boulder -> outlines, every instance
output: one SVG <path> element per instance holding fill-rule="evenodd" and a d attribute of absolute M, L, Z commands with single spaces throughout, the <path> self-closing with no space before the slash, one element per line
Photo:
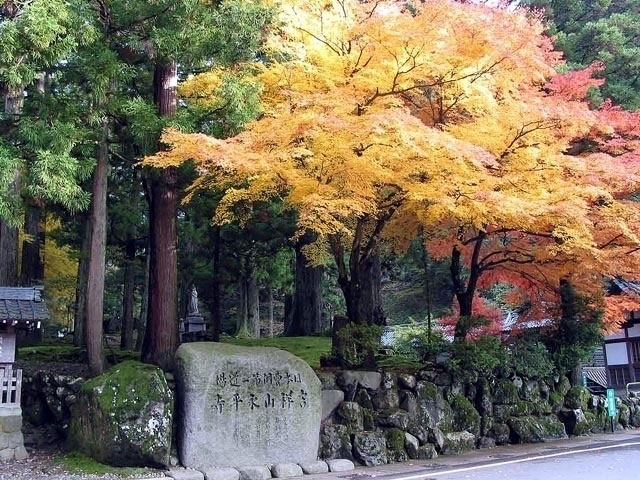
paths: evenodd
<path fill-rule="evenodd" d="M 320 457 L 323 459 L 335 459 L 344 458 L 348 459 L 352 458 L 352 447 L 349 433 L 347 427 L 343 425 L 335 425 L 329 424 L 322 427 L 320 442 Z"/>
<path fill-rule="evenodd" d="M 315 373 L 316 374 L 321 383 L 322 389 L 325 390 L 333 390 L 337 389 L 336 376 L 333 372 L 320 371 Z"/>
<path fill-rule="evenodd" d="M 199 469 L 214 467 L 239 467 L 268 464 L 308 462 L 316 460 L 319 446 L 321 415 L 321 383 L 307 363 L 292 354 L 278 349 L 265 347 L 242 347 L 221 343 L 198 342 L 182 344 L 176 354 L 176 381 L 181 400 L 178 421 L 178 445 L 181 461 L 184 466 Z"/>
<path fill-rule="evenodd" d="M 323 421 L 331 417 L 334 412 L 343 401 L 344 399 L 344 392 L 340 390 L 323 390 L 321 393 L 322 417 L 322 421 Z"/>
<path fill-rule="evenodd" d="M 582 409 L 564 409 L 560 411 L 559 416 L 560 420 L 564 423 L 567 434 L 576 436 L 583 435 L 590 432 L 592 427 L 591 421 L 589 422 Z"/>
<path fill-rule="evenodd" d="M 417 459 L 419 454 L 420 443 L 418 439 L 414 436 L 409 433 L 405 432 L 404 435 L 405 439 L 404 444 L 405 449 L 410 459 Z"/>
<path fill-rule="evenodd" d="M 591 397 L 590 392 L 585 388 L 581 386 L 574 386 L 569 389 L 564 398 L 564 407 L 571 409 L 578 409 L 587 410 L 589 405 L 589 401 Z"/>
<path fill-rule="evenodd" d="M 174 398 L 162 371 L 157 367 L 136 362 L 129 361 L 117 365 L 103 374 L 84 383 L 77 395 L 77 400 L 73 408 L 69 440 L 73 447 L 100 462 L 117 466 L 168 466 L 171 442 Z"/>
<path fill-rule="evenodd" d="M 399 409 L 394 410 L 390 410 L 383 412 L 378 416 L 377 421 L 378 425 L 389 428 L 397 428 L 403 430 L 407 430 L 410 423 L 410 417 L 407 411 Z"/>
<path fill-rule="evenodd" d="M 435 384 L 429 382 L 419 381 L 416 388 L 416 393 L 418 404 L 418 423 L 428 428 L 441 428 L 447 431 L 450 427 L 452 413 L 451 408 L 445 400 Z"/>
<path fill-rule="evenodd" d="M 236 469 L 230 468 L 214 468 L 203 471 L 205 480 L 239 480 L 240 473 Z"/>
<path fill-rule="evenodd" d="M 191 469 L 179 468 L 172 468 L 166 472 L 167 476 L 175 480 L 205 480 L 205 477 L 203 473 L 199 471 Z"/>
<path fill-rule="evenodd" d="M 355 393 L 354 401 L 358 403 L 362 408 L 373 410 L 373 404 L 370 396 L 367 390 L 363 388 L 359 388 L 356 394 Z"/>
<path fill-rule="evenodd" d="M 494 423 L 490 431 L 490 436 L 495 439 L 497 445 L 504 445 L 510 443 L 510 429 L 508 425 L 504 423 Z"/>
<path fill-rule="evenodd" d="M 442 453 L 447 454 L 459 454 L 475 449 L 476 437 L 472 433 L 465 431 L 460 432 L 453 432 L 444 434 L 445 439 Z"/>
<path fill-rule="evenodd" d="M 404 389 L 411 390 L 415 389 L 416 385 L 416 380 L 415 376 L 407 374 L 401 373 L 397 376 L 398 383 L 400 387 Z"/>
<path fill-rule="evenodd" d="M 305 463 L 301 463 L 300 466 L 304 474 L 323 474 L 328 472 L 329 468 L 326 462 L 319 460 Z"/>
<path fill-rule="evenodd" d="M 393 428 L 385 432 L 388 461 L 391 463 L 394 462 L 402 462 L 407 461 L 409 457 L 405 449 L 405 432 L 397 428 Z"/>
<path fill-rule="evenodd" d="M 303 475 L 303 470 L 299 465 L 291 463 L 279 463 L 271 466 L 271 473 L 274 478 L 283 478 L 294 477 Z"/>
<path fill-rule="evenodd" d="M 418 449 L 417 459 L 424 460 L 429 460 L 437 458 L 438 455 L 435 446 L 431 444 L 425 444 Z"/>
<path fill-rule="evenodd" d="M 376 432 L 359 432 L 354 435 L 353 444 L 353 453 L 355 458 L 362 464 L 366 466 L 376 466 L 388 463 L 388 459 L 386 443 L 386 439 L 383 434 Z"/>
<path fill-rule="evenodd" d="M 350 432 L 361 431 L 364 429 L 363 424 L 363 413 L 362 408 L 357 402 L 343 402 L 336 411 L 335 416 L 338 423 L 345 425 Z"/>
<path fill-rule="evenodd" d="M 519 400 L 518 393 L 518 388 L 512 381 L 505 379 L 501 379 L 496 382 L 493 393 L 493 399 L 495 404 L 505 405 L 509 405 L 514 404 Z"/>
<path fill-rule="evenodd" d="M 538 443 L 553 439 L 566 439 L 567 436 L 564 424 L 555 416 L 536 417 L 530 416 L 523 417 L 513 417 L 507 422 L 511 430 L 513 443 Z"/>
<path fill-rule="evenodd" d="M 326 461 L 330 472 L 341 472 L 354 470 L 355 467 L 352 461 L 345 459 L 334 459 Z"/>
<path fill-rule="evenodd" d="M 481 419 L 479 414 L 475 409 L 470 401 L 466 397 L 459 395 L 452 397 L 451 406 L 453 413 L 453 421 L 452 428 L 456 431 L 467 431 L 477 436 L 480 432 L 480 425 Z"/>
<path fill-rule="evenodd" d="M 391 389 L 389 390 L 381 390 L 376 393 L 372 398 L 373 407 L 378 411 L 382 411 L 391 409 L 395 409 L 399 407 L 400 401 L 398 393 L 396 390 Z"/>
<path fill-rule="evenodd" d="M 240 480 L 267 480 L 271 478 L 271 471 L 267 466 L 263 465 L 259 465 L 257 466 L 247 466 L 239 467 L 238 469 L 240 477 Z"/>
<path fill-rule="evenodd" d="M 355 380 L 355 384 L 372 391 L 378 390 L 380 388 L 382 380 L 382 376 L 379 372 L 355 371 L 346 371 L 339 378 L 339 382 L 342 382 L 341 386 L 347 383 L 352 385 Z"/>

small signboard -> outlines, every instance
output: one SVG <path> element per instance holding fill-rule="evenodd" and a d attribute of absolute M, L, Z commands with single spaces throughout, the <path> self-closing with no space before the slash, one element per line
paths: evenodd
<path fill-rule="evenodd" d="M 607 403 L 608 415 L 611 417 L 615 417 L 617 414 L 616 401 L 615 390 L 611 388 L 607 389 Z"/>
<path fill-rule="evenodd" d="M 587 388 L 587 376 L 585 375 L 582 376 L 583 387 Z"/>

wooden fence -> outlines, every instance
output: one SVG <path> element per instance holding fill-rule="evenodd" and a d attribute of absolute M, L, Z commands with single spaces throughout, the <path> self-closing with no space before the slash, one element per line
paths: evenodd
<path fill-rule="evenodd" d="M 9 408 L 20 407 L 22 380 L 22 370 L 20 369 L 14 370 L 10 367 L 0 365 L 0 408 Z"/>

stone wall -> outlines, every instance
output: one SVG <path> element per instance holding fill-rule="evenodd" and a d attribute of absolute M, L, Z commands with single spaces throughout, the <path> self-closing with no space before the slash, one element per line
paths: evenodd
<path fill-rule="evenodd" d="M 611 426 L 603 397 L 594 396 L 582 387 L 571 387 L 565 377 L 550 381 L 520 378 L 480 378 L 472 373 L 463 378 L 444 371 L 422 371 L 415 375 L 380 372 L 317 372 L 322 384 L 323 421 L 319 457 L 325 459 L 340 458 L 351 459 L 368 466 L 405 461 L 411 459 L 431 459 L 440 454 L 456 454 L 476 448 L 487 448 L 512 443 L 532 443 L 603 431 Z M 632 398 L 622 402 L 618 399 L 619 414 L 614 423 L 618 429 L 640 426 L 640 399 Z"/>
<path fill-rule="evenodd" d="M 20 408 L 0 408 L 0 462 L 4 462 L 14 460 L 24 460 L 28 456 L 24 446 L 23 434 L 21 430 L 22 426 L 22 412 Z"/>

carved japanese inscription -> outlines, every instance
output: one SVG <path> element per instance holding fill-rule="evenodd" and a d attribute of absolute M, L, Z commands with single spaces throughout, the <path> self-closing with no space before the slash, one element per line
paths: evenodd
<path fill-rule="evenodd" d="M 312 369 L 302 360 L 286 352 L 271 348 L 239 347 L 215 343 L 192 343 L 181 346 L 177 354 L 177 375 L 179 391 L 179 427 L 181 461 L 185 466 L 195 468 L 254 465 L 271 463 L 315 461 L 317 453 L 321 413 L 320 400 L 320 383 Z"/>

